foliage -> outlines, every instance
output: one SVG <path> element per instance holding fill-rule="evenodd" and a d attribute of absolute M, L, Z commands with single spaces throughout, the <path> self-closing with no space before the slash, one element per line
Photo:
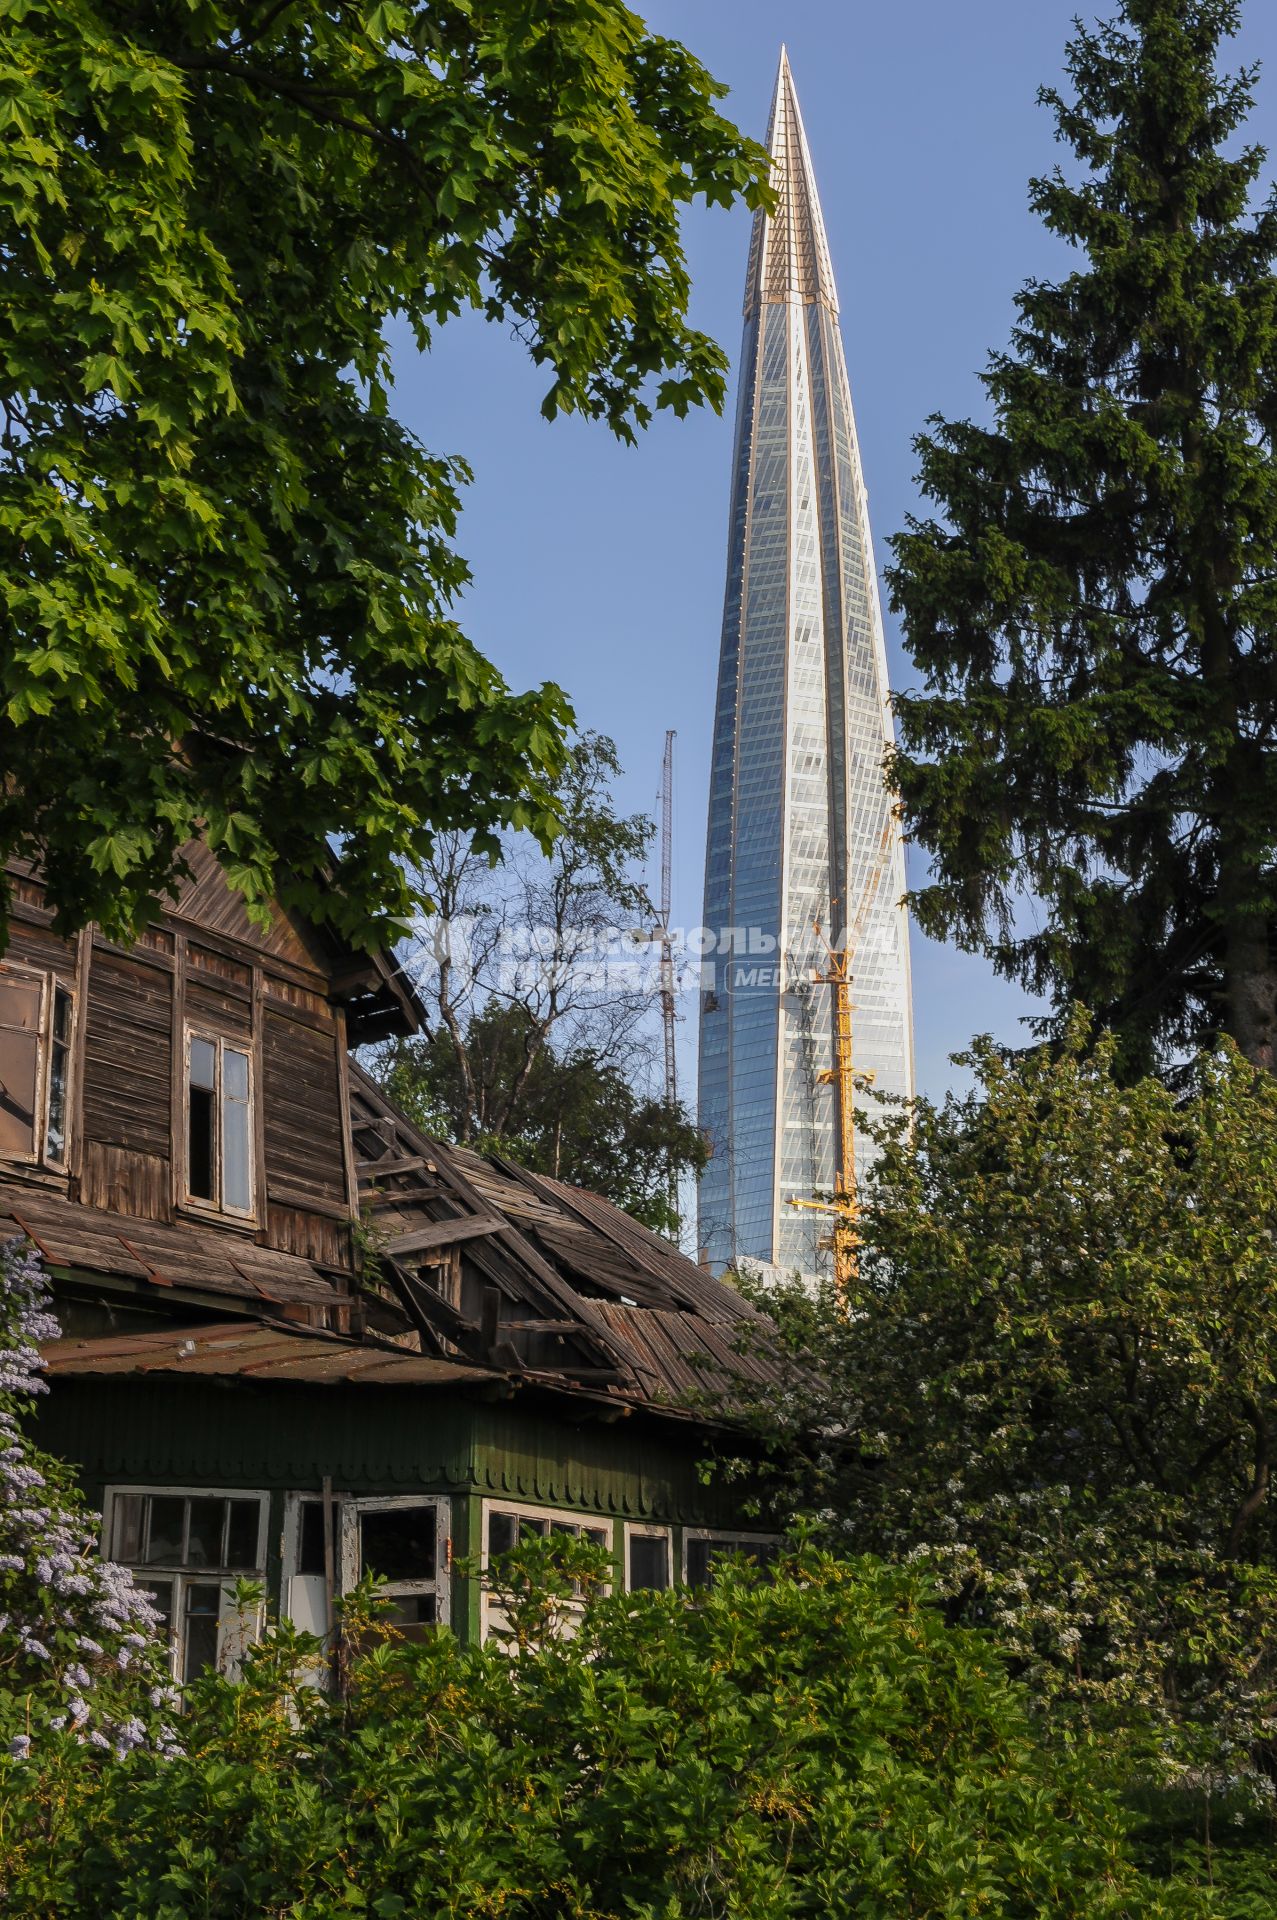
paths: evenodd
<path fill-rule="evenodd" d="M 651 1094 L 654 971 L 632 938 L 652 928 L 657 917 L 637 871 L 650 846 L 653 825 L 647 816 L 618 814 L 611 787 L 620 770 L 613 741 L 588 732 L 575 741 L 554 791 L 561 832 L 546 856 L 520 838 L 508 836 L 501 865 L 495 871 L 472 837 L 443 836 L 421 880 L 440 908 L 426 923 L 408 962 L 434 1017 L 432 1033 L 384 1048 L 373 1069 L 392 1097 L 424 1130 L 487 1150 L 504 1152 L 533 1169 L 600 1192 L 658 1231 L 676 1227 L 669 1201 L 671 1175 L 701 1171 L 707 1149 L 689 1113 Z"/>
<path fill-rule="evenodd" d="M 1076 1014 L 1062 1046 L 1009 1063 L 986 1041 L 967 1057 L 979 1084 L 939 1109 L 920 1101 L 911 1132 L 892 1127 L 865 1203 L 860 1273 L 846 1312 L 830 1297 L 768 1294 L 768 1306 L 822 1370 L 786 1409 L 781 1457 L 795 1503 L 821 1505 L 836 1537 L 895 1559 L 924 1561 L 944 1582 L 951 1618 L 989 1626 L 1012 1654 L 1045 1719 L 1124 1743 L 1139 1774 L 1208 1798 L 1238 1793 L 1269 1807 L 1277 1768 L 1277 1518 L 1271 1496 L 1272 1445 L 1277 1437 L 1277 1257 L 1271 1200 L 1277 1178 L 1277 1086 L 1228 1047 L 1197 1062 L 1190 1096 L 1179 1102 L 1154 1078 L 1124 1088 L 1112 1075 L 1116 1045 Z"/>
<path fill-rule="evenodd" d="M 1122 1820 L 1094 1753 L 1050 1760 L 984 1638 L 945 1626 L 908 1574 L 800 1548 L 769 1585 L 744 1568 L 725 1570 L 709 1594 L 617 1594 L 588 1605 L 574 1635 L 524 1632 L 516 1658 L 494 1645 L 464 1650 L 444 1631 L 407 1645 L 388 1641 L 354 1661 L 345 1700 L 331 1701 L 290 1679 L 308 1644 L 284 1629 L 251 1660 L 239 1688 L 212 1676 L 194 1688 L 182 1756 L 167 1762 L 137 1755 L 113 1771 L 75 1844 L 77 1897 L 47 1897 L 44 1859 L 25 1822 L 32 1771 L 0 1777 L 9 1812 L 9 1897 L 29 1919 L 65 1912 L 231 1920 L 249 1912 L 306 1916 L 506 1915 L 506 1920 L 802 1916 L 894 1920 L 899 1916 L 1157 1916 L 1210 1910 L 1139 1875 L 1125 1850 Z M 535 1553 L 517 1603 L 527 1628 L 557 1572 Z M 557 1573 L 560 1602 L 580 1567 L 564 1563 Z"/>
<path fill-rule="evenodd" d="M 46 1391 L 37 1343 L 59 1335 L 39 1258 L 18 1239 L 0 1245 L 0 1749 L 18 1761 L 41 1760 L 49 1750 L 123 1755 L 145 1740 L 170 1753 L 176 1737 L 163 1713 L 176 1707 L 163 1648 L 154 1631 L 158 1618 L 127 1570 L 97 1557 L 97 1518 L 86 1508 L 65 1467 L 33 1446 L 20 1423 L 35 1396 Z"/>
<path fill-rule="evenodd" d="M 414 899 L 400 860 L 428 860 L 436 831 L 466 830 L 488 846 L 506 823 L 549 835 L 568 708 L 556 687 L 514 697 L 453 621 L 449 605 L 468 575 L 452 544 L 465 464 L 427 452 L 390 414 L 387 322 L 397 318 L 427 350 L 435 328 L 469 307 L 511 324 L 551 379 L 544 410 L 598 417 L 627 439 L 657 408 L 722 403 L 725 356 L 686 320 L 689 285 L 678 228 L 684 205 L 761 196 L 766 158 L 715 110 L 721 89 L 679 43 L 651 35 L 620 0 L 340 0 L 146 0 L 122 10 L 93 0 L 4 0 L 0 7 L 0 192 L 8 218 L 0 377 L 0 596 L 7 616 L 0 664 L 0 854 L 39 858 L 64 930 L 93 917 L 115 936 L 135 932 L 170 888 L 182 847 L 198 830 L 258 909 L 272 894 L 361 941 L 401 924 Z M 341 886 L 331 885 L 332 845 L 342 856 Z"/>
<path fill-rule="evenodd" d="M 984 377 L 992 424 L 935 420 L 919 442 L 921 487 L 941 513 L 896 537 L 891 593 L 928 691 L 896 700 L 903 745 L 894 765 L 912 833 L 933 856 L 934 878 L 914 900 L 924 930 L 989 952 L 1002 972 L 1054 997 L 1059 1018 L 1080 998 L 1121 1035 L 1124 1071 L 1143 1072 L 1164 1053 L 1231 1035 L 1254 1063 L 1277 1068 L 1277 965 L 1273 959 L 1277 666 L 1277 276 L 1277 197 L 1249 208 L 1265 155 L 1236 139 L 1251 104 L 1256 73 L 1221 74 L 1220 44 L 1238 25 L 1241 0 L 1121 0 L 1113 25 L 1076 29 L 1067 56 L 1072 93 L 1042 92 L 1075 164 L 1031 183 L 1031 204 L 1050 232 L 1083 256 L 1071 273 L 1023 288 L 1010 350 L 992 357 Z M 1043 914 L 1016 912 L 1029 892 L 1046 904 Z"/>

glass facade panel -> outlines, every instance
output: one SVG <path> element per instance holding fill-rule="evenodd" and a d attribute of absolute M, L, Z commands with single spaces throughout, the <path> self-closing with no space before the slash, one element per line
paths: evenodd
<path fill-rule="evenodd" d="M 882 769 L 892 738 L 884 644 L 868 515 L 825 233 L 791 76 L 783 57 L 769 136 L 778 211 L 756 216 L 747 283 L 723 629 L 710 787 L 704 921 L 717 940 L 701 981 L 700 1120 L 714 1151 L 700 1188 L 700 1244 L 713 1267 L 739 1262 L 828 1274 L 827 1218 L 788 1203 L 831 1191 L 844 1160 L 833 1068 L 832 993 L 812 975 L 824 970 L 826 948 L 855 928 L 853 1023 L 857 1067 L 879 1091 L 908 1097 L 914 1084 L 903 851 Z"/>

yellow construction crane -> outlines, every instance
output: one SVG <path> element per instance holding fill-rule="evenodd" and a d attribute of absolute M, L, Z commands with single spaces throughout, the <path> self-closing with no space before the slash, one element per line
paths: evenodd
<path fill-rule="evenodd" d="M 823 940 L 827 958 L 826 970 L 813 974 L 814 983 L 832 988 L 833 1040 L 833 1065 L 818 1075 L 820 1082 L 835 1087 L 841 1164 L 835 1171 L 833 1192 L 828 1199 L 790 1198 L 790 1206 L 833 1215 L 832 1232 L 819 1243 L 833 1252 L 835 1289 L 844 1298 L 857 1276 L 860 1241 L 855 1138 L 856 1073 L 854 1064 L 852 982 L 851 965 L 868 912 L 892 854 L 898 813 L 894 811 L 885 826 L 854 918 L 842 947 L 834 949 L 817 920 L 813 924 L 817 936 Z M 872 1073 L 859 1076 L 865 1084 L 872 1084 Z"/>

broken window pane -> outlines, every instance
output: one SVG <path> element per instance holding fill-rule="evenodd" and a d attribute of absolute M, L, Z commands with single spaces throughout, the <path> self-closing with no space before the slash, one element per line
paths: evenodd
<path fill-rule="evenodd" d="M 307 1500 L 300 1504 L 297 1572 L 302 1575 L 324 1575 L 326 1571 L 324 1532 L 324 1508 L 322 1500 Z M 339 1525 L 334 1504 L 334 1529 Z"/>
<path fill-rule="evenodd" d="M 361 1514 L 361 1573 L 373 1572 L 392 1582 L 435 1579 L 437 1558 L 436 1541 L 437 1532 L 436 1509 L 432 1506 L 407 1507 L 366 1511 Z"/>

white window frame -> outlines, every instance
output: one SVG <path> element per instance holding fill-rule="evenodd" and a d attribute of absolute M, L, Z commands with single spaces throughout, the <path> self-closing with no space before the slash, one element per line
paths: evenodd
<path fill-rule="evenodd" d="M 664 1541 L 666 1548 L 667 1583 L 663 1591 L 670 1591 L 675 1584 L 675 1569 L 673 1547 L 673 1530 L 671 1525 L 665 1524 L 626 1521 L 625 1525 L 624 1544 L 624 1586 L 626 1591 L 653 1591 L 658 1589 L 636 1589 L 631 1586 L 630 1571 L 630 1542 L 637 1537 L 656 1538 Z"/>
<path fill-rule="evenodd" d="M 488 1589 L 487 1578 L 490 1562 L 490 1522 L 494 1513 L 507 1514 L 520 1521 L 526 1519 L 573 1527 L 578 1535 L 585 1530 L 603 1532 L 607 1537 L 606 1550 L 614 1565 L 616 1540 L 615 1523 L 611 1516 L 577 1510 L 554 1508 L 493 1496 L 482 1501 L 480 1567 L 482 1572 L 480 1639 L 485 1643 L 496 1630 L 508 1631 L 508 1617 L 498 1598 Z M 583 1603 L 576 1600 L 564 1601 L 565 1628 L 570 1633 L 583 1610 Z M 600 1590 L 610 1594 L 612 1585 L 610 1579 Z"/>
<path fill-rule="evenodd" d="M 751 1547 L 783 1547 L 784 1535 L 776 1533 L 755 1532 L 726 1528 L 685 1527 L 682 1534 L 681 1551 L 681 1581 L 684 1586 L 690 1586 L 688 1571 L 688 1546 L 693 1541 L 704 1541 L 725 1546 L 729 1550 L 739 1548 L 746 1551 Z"/>
<path fill-rule="evenodd" d="M 230 1573 L 218 1568 L 128 1564 L 136 1588 L 147 1593 L 149 1579 L 171 1583 L 173 1595 L 169 1630 L 169 1662 L 174 1681 L 182 1685 L 186 1653 L 186 1589 L 191 1585 L 218 1585 L 219 1591 L 216 1668 L 230 1678 L 238 1677 L 246 1649 L 259 1638 L 265 1624 L 261 1606 L 246 1615 L 234 1604 L 237 1581 L 250 1578 L 266 1582 L 270 1494 L 259 1488 L 114 1483 L 105 1489 L 101 1549 L 104 1558 L 111 1558 L 118 1500 L 122 1497 L 257 1500 L 259 1509 L 254 1568 Z"/>
<path fill-rule="evenodd" d="M 357 1584 L 360 1576 L 360 1518 L 365 1513 L 433 1506 L 436 1518 L 436 1573 L 433 1580 L 388 1581 L 382 1589 L 390 1599 L 432 1595 L 435 1599 L 435 1626 L 446 1626 L 450 1623 L 451 1551 L 451 1502 L 446 1495 L 426 1493 L 389 1496 L 340 1497 L 335 1540 L 339 1593 L 346 1594 Z M 299 1511 L 297 1534 L 298 1545 L 301 1536 Z"/>
<path fill-rule="evenodd" d="M 201 1212 L 252 1222 L 257 1220 L 257 1107 L 253 1040 L 211 1032 L 198 1023 L 186 1023 L 183 1053 L 183 1136 L 182 1141 L 183 1205 Z M 247 1064 L 248 1166 L 249 1205 L 244 1209 L 226 1203 L 223 1149 L 224 1055 L 227 1048 L 245 1058 Z M 212 1155 L 216 1195 L 211 1199 L 192 1194 L 190 1172 L 191 1058 L 192 1042 L 197 1040 L 212 1046 L 215 1052 Z"/>
<path fill-rule="evenodd" d="M 71 1119 L 73 1107 L 71 1081 L 75 1051 L 78 995 L 56 972 L 5 959 L 0 961 L 0 975 L 8 974 L 38 984 L 40 991 L 39 1011 L 34 1032 L 36 1049 L 36 1096 L 31 1153 L 5 1153 L 4 1163 L 48 1168 L 59 1173 L 67 1172 L 71 1155 Z M 52 1026 L 59 992 L 68 1000 L 70 1008 L 67 1048 L 66 1119 L 63 1153 L 56 1159 L 49 1151 L 48 1130 L 54 1051 Z"/>

